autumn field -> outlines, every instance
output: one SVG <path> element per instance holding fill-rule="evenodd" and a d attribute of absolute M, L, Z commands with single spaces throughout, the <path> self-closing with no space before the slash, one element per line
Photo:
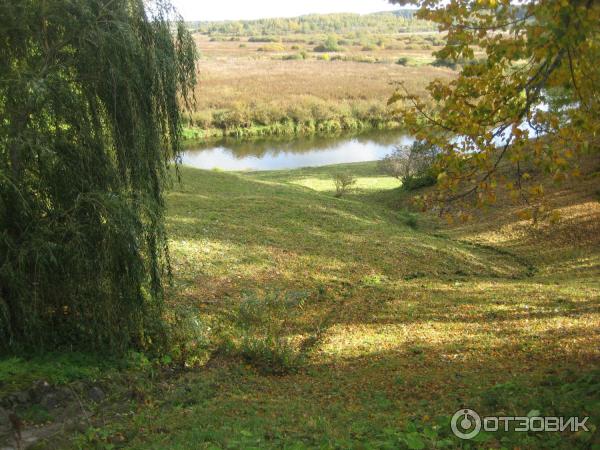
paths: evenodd
<path fill-rule="evenodd" d="M 191 139 L 217 138 L 224 136 L 245 137 L 271 135 L 292 135 L 338 133 L 342 131 L 356 131 L 368 128 L 390 128 L 399 126 L 387 108 L 387 101 L 399 83 L 404 83 L 410 91 L 422 95 L 427 84 L 434 79 L 449 80 L 455 73 L 451 68 L 431 66 L 435 59 L 431 53 L 439 48 L 444 39 L 436 33 L 420 33 L 372 37 L 362 45 L 359 39 L 352 40 L 335 37 L 334 51 L 319 50 L 331 37 L 324 35 L 299 35 L 292 37 L 273 36 L 274 42 L 249 42 L 250 36 L 217 39 L 201 34 L 194 35 L 202 58 L 199 73 L 200 82 L 196 92 L 197 104 L 188 124 L 187 137 Z"/>

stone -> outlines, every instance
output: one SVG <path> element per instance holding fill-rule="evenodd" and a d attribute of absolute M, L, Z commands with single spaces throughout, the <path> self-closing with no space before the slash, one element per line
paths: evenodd
<path fill-rule="evenodd" d="M 60 400 L 57 395 L 58 394 L 52 392 L 45 395 L 44 396 L 40 401 L 40 405 L 49 410 L 52 409 L 58 408 L 60 405 Z"/>
<path fill-rule="evenodd" d="M 30 400 L 30 396 L 28 392 L 24 391 L 21 391 L 14 394 L 16 401 L 20 404 L 25 404 L 29 402 Z"/>
<path fill-rule="evenodd" d="M 72 389 L 68 387 L 64 387 L 57 390 L 57 393 L 61 401 L 70 401 L 73 399 L 74 395 Z"/>
<path fill-rule="evenodd" d="M 31 397 L 35 403 L 41 402 L 41 401 L 46 395 L 52 391 L 52 387 L 47 381 L 43 380 L 38 381 L 34 382 L 29 392 Z"/>
<path fill-rule="evenodd" d="M 103 390 L 96 386 L 93 387 L 88 390 L 88 398 L 93 401 L 97 403 L 99 403 L 104 400 L 106 396 Z"/>

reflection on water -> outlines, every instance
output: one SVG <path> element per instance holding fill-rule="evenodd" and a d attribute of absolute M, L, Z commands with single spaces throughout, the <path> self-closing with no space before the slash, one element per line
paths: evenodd
<path fill-rule="evenodd" d="M 406 145 L 415 140 L 399 131 L 380 131 L 355 136 L 335 137 L 308 137 L 288 141 L 266 140 L 234 141 L 224 141 L 218 144 L 187 151 L 183 155 L 183 164 L 194 167 L 205 169 L 219 169 L 231 171 L 246 170 L 263 170 L 286 169 L 334 164 L 377 160 L 382 158 L 393 151 L 394 146 L 399 144 Z"/>

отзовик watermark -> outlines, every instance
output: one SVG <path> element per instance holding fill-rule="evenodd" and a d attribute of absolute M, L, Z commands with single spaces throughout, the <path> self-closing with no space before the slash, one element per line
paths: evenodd
<path fill-rule="evenodd" d="M 504 431 L 528 432 L 532 431 L 536 432 L 589 431 L 586 424 L 589 417 L 580 418 L 578 417 L 541 417 L 537 411 L 533 411 L 527 416 L 519 416 L 515 417 L 503 416 L 496 416 L 482 417 L 476 412 L 470 409 L 461 409 L 454 414 L 451 421 L 451 427 L 455 436 L 467 440 L 472 439 L 478 435 L 482 430 L 487 432 Z"/>

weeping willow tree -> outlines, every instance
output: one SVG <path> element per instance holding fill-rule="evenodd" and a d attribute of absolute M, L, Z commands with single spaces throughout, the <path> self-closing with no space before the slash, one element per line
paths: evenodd
<path fill-rule="evenodd" d="M 179 158 L 183 110 L 194 98 L 196 52 L 193 40 L 167 1 L 135 0 L 2 0 L 0 7 L 0 351 L 36 349 L 73 348 L 118 351 L 149 346 L 162 336 L 162 285 L 169 268 L 163 216 L 163 189 L 169 179 L 169 166 Z"/>

